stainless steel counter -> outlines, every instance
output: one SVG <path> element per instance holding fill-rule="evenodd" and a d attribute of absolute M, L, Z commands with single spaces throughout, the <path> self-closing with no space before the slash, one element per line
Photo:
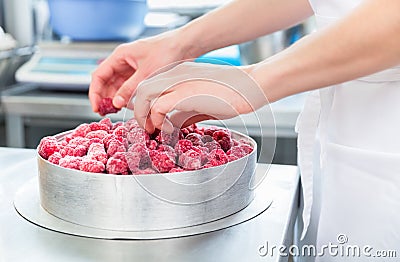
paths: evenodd
<path fill-rule="evenodd" d="M 94 239 L 72 236 L 51 231 L 31 224 L 18 215 L 13 206 L 13 199 L 16 192 L 21 186 L 37 174 L 37 167 L 35 151 L 26 149 L 0 148 L 0 262 L 7 261 L 38 261 L 42 262 L 85 261 L 172 261 L 176 262 L 187 261 L 287 261 L 287 257 L 268 256 L 261 257 L 258 252 L 259 248 L 267 242 L 269 246 L 288 245 L 292 242 L 294 222 L 298 211 L 299 177 L 296 166 L 288 166 L 272 165 L 265 180 L 269 196 L 274 200 L 271 207 L 256 217 L 244 223 L 219 231 L 186 237 L 181 237 L 161 240 L 131 241 Z M 268 166 L 260 163 L 257 168 L 257 172 L 266 172 Z"/>
<path fill-rule="evenodd" d="M 18 85 L 2 93 L 1 99 L 1 103 L 5 113 L 6 121 L 7 146 L 14 147 L 24 147 L 24 125 L 26 121 L 32 118 L 65 122 L 68 121 L 93 121 L 101 119 L 98 115 L 93 113 L 86 93 L 83 92 L 79 93 L 41 90 L 36 85 Z M 246 134 L 258 136 L 261 128 L 264 136 L 291 137 L 297 137 L 294 128 L 299 113 L 303 106 L 305 95 L 301 94 L 293 96 L 274 103 L 271 106 L 274 117 L 274 121 L 269 114 L 269 110 L 261 109 L 257 111 L 257 118 L 254 114 L 246 115 L 225 121 L 224 122 L 230 128 Z M 117 114 L 110 116 L 113 121 L 123 120 L 124 116 L 124 112 L 122 111 Z M 213 124 L 210 120 L 207 124 Z"/>

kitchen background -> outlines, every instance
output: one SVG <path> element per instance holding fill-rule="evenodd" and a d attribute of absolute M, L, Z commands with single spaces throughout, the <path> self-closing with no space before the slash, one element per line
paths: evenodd
<path fill-rule="evenodd" d="M 0 32 L 0 90 L 1 94 L 0 111 L 0 146 L 8 146 L 32 148 L 36 147 L 41 137 L 73 128 L 80 123 L 97 120 L 99 117 L 90 112 L 86 98 L 87 84 L 76 88 L 67 87 L 59 84 L 55 84 L 46 78 L 32 80 L 25 69 L 20 75 L 26 80 L 16 81 L 15 74 L 20 67 L 28 61 L 34 61 L 39 53 L 43 56 L 52 52 L 73 54 L 79 56 L 88 43 L 98 48 L 98 52 L 109 53 L 117 43 L 106 41 L 74 41 L 64 35 L 57 34 L 53 28 L 57 14 L 54 10 L 49 11 L 47 0 L 0 0 L 0 25 L 6 33 Z M 267 154 L 272 154 L 273 148 L 274 136 L 277 136 L 275 154 L 272 162 L 282 164 L 296 164 L 296 134 L 294 130 L 295 121 L 304 101 L 304 94 L 300 94 L 272 104 L 272 110 L 275 117 L 276 132 L 269 130 L 273 128 L 271 123 L 263 124 L 264 131 L 262 136 L 256 125 L 249 124 L 249 132 L 263 147 Z M 144 30 L 138 37 L 143 37 L 155 34 L 178 27 L 222 4 L 228 0 L 216 0 L 190 1 L 186 0 L 174 1 L 147 0 L 149 11 L 144 20 Z M 217 54 L 211 54 L 211 57 L 222 58 L 232 63 L 237 62 L 241 64 L 255 63 L 268 57 L 288 46 L 305 34 L 312 31 L 314 27 L 313 20 L 307 20 L 302 24 L 292 28 L 259 38 L 253 41 L 226 49 Z M 112 22 L 106 21 L 105 27 L 112 27 Z M 260 162 L 268 161 L 267 158 L 260 158 Z M 53 16 L 53 23 L 48 19 Z M 234 122 L 231 127 L 236 129 Z"/>

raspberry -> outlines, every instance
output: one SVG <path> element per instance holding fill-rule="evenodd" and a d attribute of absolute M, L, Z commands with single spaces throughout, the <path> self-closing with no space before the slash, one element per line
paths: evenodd
<path fill-rule="evenodd" d="M 67 145 L 66 146 L 60 149 L 60 151 L 59 151 L 62 156 L 62 157 L 69 156 L 74 156 L 74 147 Z"/>
<path fill-rule="evenodd" d="M 193 143 L 189 140 L 185 139 L 181 139 L 176 143 L 175 148 L 176 153 L 179 155 L 186 152 L 187 151 L 193 148 Z"/>
<path fill-rule="evenodd" d="M 202 136 L 196 133 L 191 133 L 189 134 L 184 138 L 191 141 L 194 146 L 202 146 L 203 144 L 202 140 Z"/>
<path fill-rule="evenodd" d="M 231 136 L 229 131 L 225 129 L 221 129 L 219 130 L 214 132 L 212 136 L 213 136 L 213 139 L 219 143 L 221 147 L 225 152 L 229 150 L 231 148 L 232 144 Z"/>
<path fill-rule="evenodd" d="M 208 162 L 206 166 L 207 167 L 217 166 L 225 164 L 228 162 L 228 157 L 225 152 L 221 149 L 216 149 L 212 151 L 209 154 Z"/>
<path fill-rule="evenodd" d="M 161 152 L 166 152 L 170 157 L 175 159 L 176 158 L 176 154 L 175 149 L 170 146 L 164 144 L 160 144 L 160 146 L 159 144 L 157 150 Z"/>
<path fill-rule="evenodd" d="M 59 152 L 56 152 L 52 154 L 48 159 L 48 161 L 54 164 L 58 165 L 59 164 L 59 160 L 63 157 L 62 156 Z"/>
<path fill-rule="evenodd" d="M 227 154 L 229 162 L 239 159 L 247 155 L 247 153 L 239 146 L 233 146 L 232 148 L 227 151 Z"/>
<path fill-rule="evenodd" d="M 201 159 L 202 165 L 203 165 L 208 162 L 208 152 L 209 154 L 208 148 L 199 146 L 200 147 L 194 147 L 191 149 L 199 153 L 201 157 Z"/>
<path fill-rule="evenodd" d="M 119 174 L 126 175 L 130 172 L 128 172 L 128 169 L 129 171 L 127 162 L 119 158 L 114 157 L 110 157 L 107 162 L 106 167 L 107 173 L 112 174 Z"/>
<path fill-rule="evenodd" d="M 250 145 L 249 145 L 247 141 L 243 141 L 241 140 L 239 144 L 240 148 L 247 154 L 249 154 L 253 151 L 253 147 Z"/>
<path fill-rule="evenodd" d="M 129 148 L 127 153 L 126 154 L 126 158 L 129 168 L 133 174 L 134 173 L 136 172 L 140 169 L 145 169 L 152 166 L 152 165 L 148 150 L 144 144 L 140 143 L 135 143 L 137 144 L 132 144 Z"/>
<path fill-rule="evenodd" d="M 135 174 L 135 175 L 146 174 L 156 174 L 157 172 L 157 171 L 151 168 L 145 168 L 147 169 L 138 170 Z"/>
<path fill-rule="evenodd" d="M 214 140 L 211 141 L 206 143 L 205 142 L 204 147 L 206 147 L 207 148 L 209 152 L 210 152 L 216 149 L 221 149 L 221 147 L 219 143 Z"/>
<path fill-rule="evenodd" d="M 123 126 L 120 126 L 118 127 L 113 130 L 113 134 L 118 137 L 126 138 L 127 136 L 128 130 L 127 128 Z"/>
<path fill-rule="evenodd" d="M 204 135 L 206 135 L 213 136 L 214 132 L 218 131 L 222 128 L 220 128 L 216 126 L 211 126 L 204 128 Z"/>
<path fill-rule="evenodd" d="M 185 128 L 181 129 L 182 132 L 184 137 L 186 137 L 188 134 L 193 133 L 194 133 L 197 128 L 197 125 L 195 124 L 191 124 L 193 125 L 188 126 Z"/>
<path fill-rule="evenodd" d="M 83 137 L 76 137 L 72 139 L 71 139 L 68 144 L 70 146 L 75 148 L 76 147 L 79 145 L 81 145 L 85 147 L 86 148 L 88 148 L 90 143 L 90 139 Z"/>
<path fill-rule="evenodd" d="M 198 152 L 192 149 L 189 150 L 179 156 L 179 158 L 178 165 L 182 168 L 186 170 L 193 170 L 200 169 L 202 165 L 202 158 L 201 153 Z"/>
<path fill-rule="evenodd" d="M 153 167 L 157 170 L 162 173 L 168 172 L 170 170 L 175 167 L 175 160 L 168 152 L 158 151 L 152 150 L 154 151 L 150 151 L 150 155 L 149 153 L 152 163 Z"/>
<path fill-rule="evenodd" d="M 209 142 L 214 141 L 212 137 L 213 136 L 207 135 L 205 135 L 201 137 L 201 139 L 203 143 L 203 144 Z"/>
<path fill-rule="evenodd" d="M 95 160 L 91 159 L 87 157 L 84 157 L 80 163 L 79 165 L 79 169 L 82 171 L 94 173 L 100 173 L 104 172 L 105 168 L 104 162 L 103 164 L 102 162 Z"/>
<path fill-rule="evenodd" d="M 179 167 L 174 167 L 176 168 L 172 168 L 169 172 L 169 173 L 184 172 L 185 170 Z"/>
<path fill-rule="evenodd" d="M 82 157 L 76 157 L 67 155 L 59 160 L 59 164 L 61 167 L 73 169 L 79 170 L 80 169 L 79 167 L 82 160 Z"/>
<path fill-rule="evenodd" d="M 108 134 L 109 128 L 107 125 L 98 123 L 97 122 L 93 122 L 89 124 L 90 130 L 93 131 L 102 130 L 107 131 Z"/>
<path fill-rule="evenodd" d="M 112 120 L 111 122 L 110 118 L 104 118 L 100 120 L 99 123 L 99 124 L 108 126 L 108 127 L 110 131 L 113 127 Z"/>
<path fill-rule="evenodd" d="M 114 130 L 120 126 L 124 126 L 124 123 L 120 121 L 119 122 L 115 122 L 112 127 L 112 130 Z"/>
<path fill-rule="evenodd" d="M 125 146 L 119 141 L 117 140 L 112 140 L 109 142 L 109 146 L 107 148 L 107 154 L 110 158 L 112 156 L 117 152 L 125 152 L 126 150 Z"/>
<path fill-rule="evenodd" d="M 137 120 L 133 118 L 131 119 L 130 119 L 124 124 L 128 131 L 129 131 L 134 128 L 140 128 L 140 127 L 137 121 L 135 121 Z"/>
<path fill-rule="evenodd" d="M 86 136 L 86 138 L 90 139 L 97 138 L 102 139 L 109 134 L 108 133 L 108 132 L 104 130 L 97 130 L 89 132 Z"/>
<path fill-rule="evenodd" d="M 69 134 L 65 136 L 63 141 L 67 142 L 65 143 L 68 144 L 70 140 L 72 140 L 75 136 L 72 135 L 74 134 Z"/>
<path fill-rule="evenodd" d="M 91 138 L 93 139 L 89 139 L 88 148 L 89 148 L 91 144 L 96 143 L 103 143 L 101 139 L 97 138 Z"/>
<path fill-rule="evenodd" d="M 157 141 L 161 144 L 166 144 L 171 146 L 175 146 L 175 145 L 182 136 L 181 132 L 178 128 L 174 128 L 174 131 L 170 134 L 167 133 L 163 131 L 160 131 L 156 138 Z"/>
<path fill-rule="evenodd" d="M 149 150 L 156 150 L 156 149 L 158 145 L 158 143 L 154 140 L 150 140 L 148 141 L 147 141 L 146 145 Z"/>
<path fill-rule="evenodd" d="M 139 128 L 132 128 L 127 134 L 127 140 L 132 144 L 137 143 L 141 143 L 146 144 L 146 142 L 150 140 L 149 134 L 143 129 Z"/>
<path fill-rule="evenodd" d="M 106 165 L 107 161 L 107 154 L 105 150 L 104 145 L 101 143 L 95 143 L 91 144 L 88 150 L 87 155 L 91 159 L 99 161 Z"/>
<path fill-rule="evenodd" d="M 49 136 L 50 137 L 45 137 L 42 139 L 41 140 L 38 147 L 39 151 L 39 155 L 45 159 L 48 159 L 51 155 L 60 150 L 60 148 L 56 138 Z"/>
<path fill-rule="evenodd" d="M 75 147 L 73 151 L 73 156 L 81 157 L 85 155 L 86 155 L 88 147 L 87 147 L 84 145 L 79 145 Z"/>
<path fill-rule="evenodd" d="M 103 116 L 104 116 L 111 113 L 117 113 L 120 109 L 114 107 L 112 102 L 112 98 L 103 98 L 100 102 L 98 106 L 99 107 L 98 110 L 100 115 Z"/>
<path fill-rule="evenodd" d="M 72 138 L 75 137 L 85 137 L 88 132 L 92 131 L 89 125 L 90 124 L 84 123 L 75 128 L 72 134 Z"/>

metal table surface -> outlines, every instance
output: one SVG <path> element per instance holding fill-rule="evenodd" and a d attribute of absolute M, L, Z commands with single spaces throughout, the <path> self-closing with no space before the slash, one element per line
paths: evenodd
<path fill-rule="evenodd" d="M 13 206 L 13 199 L 16 192 L 21 186 L 31 178 L 37 175 L 37 168 L 35 151 L 28 149 L 0 148 L 0 261 L 38 261 L 42 262 L 85 261 L 177 261 L 287 261 L 289 258 L 268 255 L 263 257 L 259 255 L 259 248 L 267 242 L 269 246 L 288 245 L 292 244 L 294 223 L 298 212 L 299 186 L 299 175 L 295 166 L 272 165 L 265 179 L 269 193 L 273 199 L 271 207 L 257 217 L 236 226 L 218 231 L 194 236 L 174 238 L 161 240 L 131 241 L 94 239 L 72 236 L 51 231 L 31 224 L 18 215 Z M 260 163 L 256 170 L 263 172 L 267 170 L 268 166 Z"/>
<path fill-rule="evenodd" d="M 6 121 L 7 146 L 14 147 L 24 147 L 24 123 L 26 119 L 31 118 L 64 121 L 75 121 L 95 121 L 100 119 L 99 115 L 93 113 L 86 92 L 79 93 L 43 90 L 35 85 L 23 84 L 11 88 L 5 91 L 1 95 L 1 104 L 5 113 Z M 269 114 L 269 110 L 262 108 L 257 111 L 257 116 L 254 114 L 245 115 L 224 121 L 227 126 L 234 130 L 251 135 L 260 135 L 260 127 L 264 136 L 290 137 L 289 138 L 297 137 L 294 128 L 299 113 L 303 106 L 305 98 L 305 94 L 299 94 L 276 102 L 271 105 L 275 123 L 273 123 Z M 123 120 L 124 112 L 122 111 L 117 114 L 109 115 L 113 121 Z M 210 124 L 216 123 L 211 121 L 204 122 Z"/>

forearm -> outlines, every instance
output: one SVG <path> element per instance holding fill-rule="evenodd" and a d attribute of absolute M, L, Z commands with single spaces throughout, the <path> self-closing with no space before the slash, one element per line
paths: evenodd
<path fill-rule="evenodd" d="M 251 74 L 264 90 L 270 101 L 272 102 L 290 95 L 331 85 L 351 80 L 380 71 L 387 68 L 400 64 L 400 0 L 368 0 L 350 14 L 333 25 L 301 40 L 296 44 L 282 52 L 252 67 Z"/>
<path fill-rule="evenodd" d="M 180 37 L 188 50 L 188 56 L 196 57 L 212 50 L 234 44 L 240 43 L 251 40 L 259 36 L 271 33 L 289 27 L 298 23 L 310 16 L 313 12 L 307 0 L 234 0 L 228 4 L 209 13 L 195 20 L 178 30 Z"/>

